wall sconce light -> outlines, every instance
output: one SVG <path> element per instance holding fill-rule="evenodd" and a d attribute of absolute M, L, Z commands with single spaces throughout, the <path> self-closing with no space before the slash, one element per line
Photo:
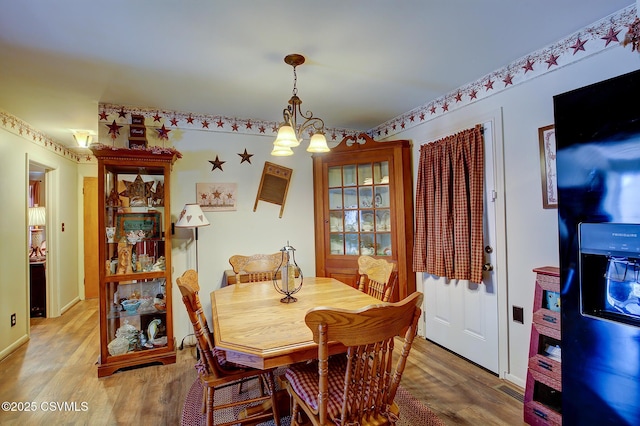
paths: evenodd
<path fill-rule="evenodd" d="M 91 144 L 92 140 L 92 136 L 90 132 L 86 131 L 74 131 L 73 136 L 76 141 L 80 147 L 86 148 L 87 147 Z"/>
<path fill-rule="evenodd" d="M 303 133 L 307 128 L 311 137 L 307 152 L 321 153 L 330 151 L 326 140 L 324 126 L 324 121 L 318 117 L 314 117 L 312 111 L 307 111 L 306 114 L 302 112 L 301 107 L 302 101 L 297 95 L 297 80 L 296 67 L 306 62 L 304 56 L 297 54 L 289 54 L 284 59 L 285 63 L 293 67 L 294 83 L 292 96 L 288 102 L 289 105 L 283 110 L 283 114 L 284 122 L 280 125 L 271 155 L 278 156 L 286 156 L 293 155 L 292 147 L 297 147 L 302 140 Z M 297 122 L 298 114 L 304 120 L 299 126 Z"/>

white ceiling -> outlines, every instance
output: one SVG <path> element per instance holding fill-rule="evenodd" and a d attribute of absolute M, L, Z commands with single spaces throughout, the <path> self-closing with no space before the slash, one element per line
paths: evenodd
<path fill-rule="evenodd" d="M 364 131 L 437 98 L 630 5 L 634 0 L 326 0 L 322 1 L 292 0 L 107 0 L 0 0 L 0 108 L 14 115 L 64 145 L 74 147 L 71 129 L 98 130 L 98 102 L 253 119 L 278 121 L 293 88 L 293 69 L 282 61 L 289 52 L 305 55 L 307 63 L 297 68 L 299 93 L 304 108 L 323 118 L 327 126 Z"/>

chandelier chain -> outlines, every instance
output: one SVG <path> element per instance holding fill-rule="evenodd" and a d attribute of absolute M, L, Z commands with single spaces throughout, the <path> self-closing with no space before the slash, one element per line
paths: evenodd
<path fill-rule="evenodd" d="M 296 66 L 293 66 L 294 83 L 293 88 L 292 94 L 295 96 L 297 95 L 297 77 Z"/>

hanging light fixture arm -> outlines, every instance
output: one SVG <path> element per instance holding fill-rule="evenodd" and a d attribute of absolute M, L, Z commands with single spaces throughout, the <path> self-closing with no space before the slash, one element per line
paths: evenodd
<path fill-rule="evenodd" d="M 301 107 L 302 102 L 297 95 L 293 95 L 289 101 L 289 105 L 283 111 L 284 122 L 291 126 L 296 133 L 298 140 L 302 141 L 302 136 L 305 130 L 312 127 L 313 131 L 309 133 L 310 136 L 315 133 L 325 133 L 324 128 L 324 121 L 318 117 L 314 117 L 312 111 L 307 111 L 306 114 L 302 112 Z M 298 115 L 306 120 L 299 125 L 298 125 L 297 120 Z"/>
<path fill-rule="evenodd" d="M 304 132 L 309 129 L 310 142 L 307 152 L 327 152 L 329 151 L 324 134 L 325 134 L 324 122 L 320 117 L 315 117 L 311 111 L 302 112 L 301 106 L 302 102 L 297 93 L 297 78 L 296 67 L 306 62 L 304 56 L 297 54 L 290 54 L 285 57 L 284 62 L 293 67 L 294 83 L 293 85 L 292 96 L 289 100 L 287 106 L 283 111 L 283 122 L 278 130 L 278 134 L 274 143 L 274 149 L 271 155 L 280 156 L 285 156 L 294 154 L 290 147 L 297 147 L 302 141 Z M 298 118 L 303 122 L 298 125 Z"/>

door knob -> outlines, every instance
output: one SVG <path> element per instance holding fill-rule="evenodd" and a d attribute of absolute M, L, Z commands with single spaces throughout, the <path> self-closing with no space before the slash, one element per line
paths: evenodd
<path fill-rule="evenodd" d="M 483 266 L 483 271 L 493 271 L 493 265 L 490 263 L 485 263 Z"/>

